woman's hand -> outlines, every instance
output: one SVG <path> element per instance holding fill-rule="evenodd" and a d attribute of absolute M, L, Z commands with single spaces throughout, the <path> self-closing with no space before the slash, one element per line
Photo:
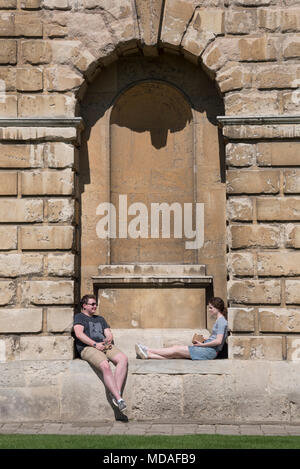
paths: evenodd
<path fill-rule="evenodd" d="M 193 341 L 193 345 L 196 346 L 201 346 L 204 344 L 201 342 L 197 341 Z"/>

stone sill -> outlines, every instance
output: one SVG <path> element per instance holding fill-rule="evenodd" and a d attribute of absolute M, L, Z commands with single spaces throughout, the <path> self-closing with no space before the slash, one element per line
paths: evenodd
<path fill-rule="evenodd" d="M 213 360 L 195 361 L 184 359 L 156 360 L 144 360 L 136 359 L 134 360 L 129 360 L 129 372 L 134 375 L 151 374 L 183 375 L 189 374 L 218 375 L 226 375 L 231 374 L 234 365 L 232 360 L 225 359 L 219 360 Z"/>

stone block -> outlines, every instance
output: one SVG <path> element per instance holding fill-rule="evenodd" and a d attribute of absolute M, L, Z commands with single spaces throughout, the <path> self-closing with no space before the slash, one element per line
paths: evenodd
<path fill-rule="evenodd" d="M 43 256 L 36 254 L 26 254 L 13 253 L 9 254 L 0 254 L 0 277 L 17 277 L 27 275 L 38 275 L 42 274 L 43 270 Z"/>
<path fill-rule="evenodd" d="M 300 93 L 300 87 L 297 87 L 297 88 L 291 91 L 283 91 L 282 94 L 282 105 L 283 113 L 290 114 L 295 114 L 297 115 L 299 111 Z M 298 78 L 296 81 L 295 79 L 295 84 L 300 83 Z"/>
<path fill-rule="evenodd" d="M 0 20 L 0 36 L 4 37 L 7 36 L 14 36 L 14 26 L 15 14 L 11 13 L 1 13 Z"/>
<path fill-rule="evenodd" d="M 279 47 L 279 43 L 278 39 L 271 38 L 264 36 L 265 37 L 247 38 L 249 37 L 239 39 L 238 43 L 240 51 L 240 60 L 253 62 L 260 61 L 269 61 L 276 60 L 278 55 Z"/>
<path fill-rule="evenodd" d="M 286 247 L 290 247 L 298 249 L 300 248 L 300 225 L 288 224 L 286 226 Z"/>
<path fill-rule="evenodd" d="M 41 17 L 39 13 L 35 13 L 31 12 L 23 13 L 16 14 L 14 19 L 15 33 L 16 36 L 33 37 L 43 37 L 43 22 L 41 21 Z"/>
<path fill-rule="evenodd" d="M 48 254 L 48 275 L 53 276 L 57 276 L 70 277 L 75 274 L 75 258 L 73 254 Z"/>
<path fill-rule="evenodd" d="M 73 70 L 68 66 L 61 65 L 55 65 L 45 69 L 44 74 L 45 88 L 49 91 L 68 91 L 76 89 L 83 83 L 83 76 L 77 72 Z"/>
<path fill-rule="evenodd" d="M 251 336 L 231 336 L 228 338 L 229 346 L 229 359 L 250 360 L 282 360 L 283 356 L 282 351 L 282 337 L 276 336 L 257 336 L 259 337 Z"/>
<path fill-rule="evenodd" d="M 74 228 L 71 226 L 29 226 L 27 227 L 20 227 L 20 245 L 21 249 L 26 250 L 67 250 L 72 248 L 73 242 L 73 238 Z"/>
<path fill-rule="evenodd" d="M 29 303 L 36 305 L 68 305 L 73 304 L 74 300 L 74 285 L 73 281 L 69 280 L 63 280 L 59 281 L 55 280 L 51 281 L 44 280 L 42 281 L 26 281 L 21 285 L 22 293 L 22 298 L 24 302 Z"/>
<path fill-rule="evenodd" d="M 15 91 L 16 89 L 16 68 L 12 66 L 6 67 L 1 65 L 0 70 L 0 96 L 5 93 L 9 91 Z"/>
<path fill-rule="evenodd" d="M 288 169 L 290 170 L 285 170 L 283 171 L 284 181 L 284 193 L 290 194 L 293 193 L 300 193 L 300 170 L 298 169 Z"/>
<path fill-rule="evenodd" d="M 51 9 L 51 10 L 55 9 L 64 10 L 68 10 L 72 8 L 72 4 L 71 0 L 42 0 L 42 7 L 46 9 Z"/>
<path fill-rule="evenodd" d="M 12 65 L 16 64 L 17 60 L 17 42 L 16 40 L 8 39 L 1 39 L 0 42 L 0 64 L 12 64 Z"/>
<path fill-rule="evenodd" d="M 55 307 L 57 308 L 47 308 L 47 331 L 51 333 L 71 332 L 73 326 L 74 310 L 71 308 L 61 308 Z"/>
<path fill-rule="evenodd" d="M 255 328 L 255 317 L 256 313 L 254 308 L 228 308 L 228 323 L 229 329 L 233 332 L 254 332 Z"/>
<path fill-rule="evenodd" d="M 48 221 L 53 223 L 62 222 L 67 222 L 71 223 L 73 221 L 75 214 L 75 201 L 71 199 L 62 199 L 56 198 L 58 199 L 48 199 Z"/>
<path fill-rule="evenodd" d="M 35 168 L 43 166 L 43 145 L 15 144 L 4 144 L 0 143 L 1 160 L 0 164 L 2 168 Z"/>
<path fill-rule="evenodd" d="M 229 298 L 231 302 L 239 304 L 280 304 L 281 298 L 281 289 L 279 280 L 230 280 L 228 283 Z"/>
<path fill-rule="evenodd" d="M 3 9 L 16 9 L 17 7 L 17 0 L 0 0 L 0 8 Z"/>
<path fill-rule="evenodd" d="M 249 194 L 264 193 L 279 193 L 279 186 L 280 172 L 275 170 L 248 170 L 244 169 L 242 170 L 231 170 L 227 171 L 227 192 L 230 194 L 241 194 L 245 193 Z"/>
<path fill-rule="evenodd" d="M 12 250 L 17 249 L 17 226 L 13 226 L 7 225 L 5 226 L 0 226 L 0 250 Z"/>
<path fill-rule="evenodd" d="M 227 205 L 227 214 L 229 219 L 233 221 L 251 221 L 253 218 L 253 200 L 248 197 L 233 197 L 228 200 Z"/>
<path fill-rule="evenodd" d="M 75 101 L 73 97 L 59 94 L 43 95 L 35 94 L 37 95 L 20 95 L 18 102 L 19 117 L 74 117 L 75 111 Z"/>
<path fill-rule="evenodd" d="M 286 293 L 286 304 L 300 304 L 300 281 L 298 280 L 288 280 L 288 278 L 285 282 L 285 286 L 286 290 L 285 295 Z"/>
<path fill-rule="evenodd" d="M 232 65 L 229 61 L 229 64 L 224 66 L 217 73 L 216 80 L 221 92 L 224 93 L 235 90 L 239 90 L 243 88 L 250 88 L 252 83 L 252 77 L 253 73 L 252 68 L 245 65 L 236 65 L 235 61 Z"/>
<path fill-rule="evenodd" d="M 75 156 L 76 150 L 73 145 L 68 144 L 61 142 L 52 142 L 46 144 L 44 153 L 45 157 L 45 162 L 49 168 L 73 168 L 75 164 Z"/>
<path fill-rule="evenodd" d="M 299 7 L 297 4 L 298 8 L 287 8 L 283 10 L 282 9 L 281 20 L 281 31 L 284 32 L 292 32 L 299 31 L 300 29 Z"/>
<path fill-rule="evenodd" d="M 225 13 L 225 30 L 227 34 L 248 34 L 255 29 L 255 11 L 249 10 L 243 9 L 245 10 L 227 10 Z"/>
<path fill-rule="evenodd" d="M 69 360 L 73 358 L 73 341 L 72 337 L 66 336 L 22 336 L 20 339 L 20 360 Z"/>
<path fill-rule="evenodd" d="M 39 91 L 43 90 L 43 75 L 42 70 L 38 68 L 18 67 L 16 75 L 16 86 L 17 90 L 22 91 Z"/>
<path fill-rule="evenodd" d="M 300 66 L 293 64 L 286 65 L 269 64 L 267 65 L 259 65 L 256 72 L 255 81 L 256 86 L 260 89 L 277 88 L 296 88 L 299 86 L 300 74 Z"/>
<path fill-rule="evenodd" d="M 267 197 L 263 198 L 257 198 L 257 219 L 263 221 L 296 221 L 300 220 L 300 198 L 292 197 L 287 198 L 281 197 L 276 197 L 272 198 Z"/>
<path fill-rule="evenodd" d="M 18 222 L 23 223 L 40 222 L 43 220 L 43 200 L 37 199 L 8 199 L 2 198 L 0 201 L 0 222 Z"/>
<path fill-rule="evenodd" d="M 52 55 L 51 46 L 49 41 L 35 40 L 25 40 L 21 42 L 20 47 L 20 51 L 21 57 L 23 62 L 35 65 L 42 64 L 47 64 L 51 62 Z"/>
<path fill-rule="evenodd" d="M 295 36 L 289 36 L 284 39 L 283 46 L 283 57 L 286 59 L 292 59 L 299 58 L 300 54 L 299 49 L 300 51 L 300 38 Z"/>
<path fill-rule="evenodd" d="M 226 146 L 226 163 L 230 166 L 238 167 L 251 166 L 255 164 L 256 160 L 256 149 L 255 145 L 251 144 L 247 144 L 241 143 L 238 144 L 234 143 L 228 143 Z"/>
<path fill-rule="evenodd" d="M 258 26 L 258 27 L 266 31 L 271 32 L 279 31 L 281 22 L 281 10 L 279 9 L 262 8 L 258 10 L 257 18 Z"/>
<path fill-rule="evenodd" d="M 43 312 L 42 308 L 30 308 L 26 309 L 22 308 L 20 309 L 0 309 L 0 333 L 3 334 L 33 333 L 37 333 L 42 331 Z"/>
<path fill-rule="evenodd" d="M 14 196 L 17 195 L 17 173 L 15 172 L 0 172 L 0 195 L 10 195 Z"/>
<path fill-rule="evenodd" d="M 9 118 L 16 117 L 17 115 L 17 97 L 15 96 L 10 95 L 6 94 L 3 94 L 0 98 L 0 115 L 3 117 Z"/>
<path fill-rule="evenodd" d="M 250 91 L 246 91 L 236 92 L 225 96 L 225 102 L 226 114 L 231 115 L 264 115 L 267 108 L 269 114 L 278 114 L 280 109 L 279 107 L 278 92 L 273 90 L 268 91 L 264 92 L 265 91 L 248 90 Z"/>
<path fill-rule="evenodd" d="M 164 13 L 161 32 L 161 39 L 162 43 L 171 46 L 175 47 L 180 45 L 183 35 L 186 29 L 188 23 L 192 17 L 194 11 L 194 7 L 191 3 L 187 1 L 171 0 L 167 0 L 165 4 Z"/>
<path fill-rule="evenodd" d="M 265 225 L 259 224 L 251 225 L 247 224 L 243 225 L 232 225 L 231 230 L 232 248 L 237 249 L 259 247 L 264 247 L 275 248 L 279 246 L 280 240 L 280 227 L 276 226 Z"/>
<path fill-rule="evenodd" d="M 0 281 L 0 305 L 3 306 L 13 304 L 16 292 L 16 286 L 14 282 L 12 281 Z"/>
<path fill-rule="evenodd" d="M 37 9 L 41 7 L 41 0 L 21 0 L 21 5 L 20 5 L 22 9 L 26 9 L 30 10 L 33 9 Z"/>
<path fill-rule="evenodd" d="M 300 332 L 300 309 L 274 308 L 259 308 L 258 312 L 259 314 L 259 330 L 262 332 L 272 332 L 279 333 L 277 332 L 288 333 L 295 333 Z"/>
<path fill-rule="evenodd" d="M 74 173 L 69 169 L 65 170 L 57 171 L 46 171 L 48 170 L 40 171 L 36 170 L 33 172 L 23 172 L 21 176 L 22 195 L 72 195 L 74 187 Z"/>
<path fill-rule="evenodd" d="M 287 339 L 287 360 L 294 361 L 300 361 L 300 336 L 295 336 L 288 336 Z"/>
<path fill-rule="evenodd" d="M 273 142 L 261 142 L 257 143 L 257 162 L 259 166 L 295 166 L 300 165 L 300 158 L 299 143 L 291 141 L 277 141 Z"/>
<path fill-rule="evenodd" d="M 228 256 L 228 267 L 230 272 L 235 276 L 251 276 L 255 275 L 255 271 L 256 259 L 253 253 L 246 252 L 241 252 L 237 253 L 230 253 Z"/>

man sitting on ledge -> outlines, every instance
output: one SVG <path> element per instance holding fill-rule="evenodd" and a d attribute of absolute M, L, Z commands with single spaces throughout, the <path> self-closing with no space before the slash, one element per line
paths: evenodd
<path fill-rule="evenodd" d="M 177 359 L 208 360 L 215 359 L 217 355 L 222 349 L 227 337 L 228 323 L 226 319 L 227 315 L 227 311 L 225 307 L 224 302 L 221 298 L 215 297 L 209 301 L 208 310 L 211 315 L 216 318 L 210 337 L 204 341 L 194 340 L 192 345 L 188 346 L 182 345 L 176 345 L 169 347 L 154 349 L 141 344 L 135 344 L 135 347 L 137 358 L 146 359 Z"/>
<path fill-rule="evenodd" d="M 80 301 L 81 309 L 81 313 L 75 314 L 74 321 L 75 345 L 82 359 L 83 359 L 101 371 L 103 375 L 104 383 L 112 395 L 112 403 L 122 411 L 126 409 L 126 405 L 121 395 L 127 372 L 127 368 L 128 360 L 125 354 L 120 351 L 113 343 L 113 336 L 110 327 L 102 316 L 95 315 L 97 304 L 96 295 L 84 295 Z M 112 361 L 116 366 L 114 376 L 111 370 L 108 360 Z"/>

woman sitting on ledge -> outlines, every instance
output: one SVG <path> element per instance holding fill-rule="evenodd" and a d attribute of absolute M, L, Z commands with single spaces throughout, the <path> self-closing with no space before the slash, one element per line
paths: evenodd
<path fill-rule="evenodd" d="M 188 346 L 182 345 L 175 345 L 170 347 L 154 349 L 141 344 L 136 344 L 135 347 L 137 358 L 146 359 L 183 359 L 183 358 L 195 360 L 208 360 L 215 359 L 219 351 L 221 351 L 227 336 L 228 324 L 226 319 L 227 313 L 223 300 L 217 297 L 215 297 L 209 300 L 208 310 L 211 315 L 216 318 L 210 337 L 203 342 L 197 341 L 193 341 L 193 345 Z"/>

